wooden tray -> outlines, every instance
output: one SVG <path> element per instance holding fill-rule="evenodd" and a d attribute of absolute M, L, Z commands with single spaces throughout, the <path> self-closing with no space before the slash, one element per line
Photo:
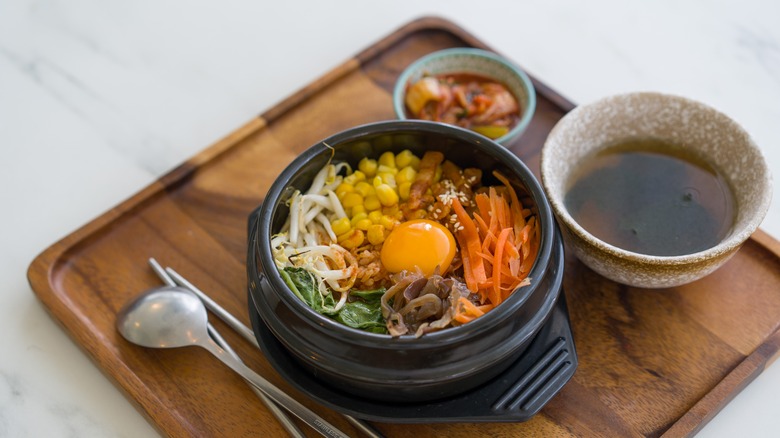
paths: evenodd
<path fill-rule="evenodd" d="M 249 325 L 246 297 L 245 250 L 246 219 L 280 171 L 301 151 L 331 134 L 359 124 L 393 118 L 391 89 L 402 68 L 428 52 L 454 46 L 488 47 L 449 21 L 426 17 L 406 25 L 216 143 L 127 200 L 44 251 L 30 266 L 28 276 L 33 289 L 51 314 L 162 434 L 173 436 L 259 436 L 284 434 L 276 421 L 240 379 L 202 349 L 154 350 L 139 348 L 124 341 L 114 329 L 115 313 L 124 303 L 143 290 L 160 284 L 146 263 L 149 256 L 175 268 Z M 525 423 L 434 425 L 376 424 L 387 436 L 626 436 L 689 435 L 698 430 L 777 356 L 780 344 L 780 243 L 759 230 L 727 265 L 705 279 L 683 287 L 665 290 L 636 290 L 607 281 L 571 258 L 567 258 L 565 287 L 580 364 L 574 378 L 537 416 Z M 538 173 L 540 149 L 548 131 L 574 105 L 537 80 L 538 108 L 528 131 L 510 149 Z M 318 412 L 333 424 L 355 436 L 359 433 L 338 415 L 309 401 L 276 374 L 261 354 L 219 322 L 215 324 L 250 366 Z"/>

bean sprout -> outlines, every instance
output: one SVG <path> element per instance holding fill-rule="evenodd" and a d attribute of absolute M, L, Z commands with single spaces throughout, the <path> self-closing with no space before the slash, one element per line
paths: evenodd
<path fill-rule="evenodd" d="M 283 232 L 272 237 L 273 254 L 277 267 L 303 267 L 315 276 L 322 299 L 334 291 L 340 295 L 334 310 L 339 311 L 347 301 L 348 293 L 355 283 L 358 271 L 358 263 L 353 255 L 336 243 L 337 237 L 331 226 L 331 220 L 348 216 L 334 191 L 344 178 L 337 174 L 343 169 L 352 170 L 347 163 L 340 163 L 335 165 L 329 164 L 323 167 L 317 174 L 308 190 L 303 194 L 298 189 L 294 192 L 289 201 L 290 214 L 282 228 Z"/>

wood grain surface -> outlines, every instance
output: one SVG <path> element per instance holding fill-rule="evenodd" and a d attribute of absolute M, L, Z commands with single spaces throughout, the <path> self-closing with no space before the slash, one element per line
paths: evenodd
<path fill-rule="evenodd" d="M 391 94 L 395 79 L 408 64 L 431 51 L 454 46 L 488 47 L 453 23 L 431 16 L 409 23 L 165 175 L 161 179 L 45 250 L 30 266 L 27 278 L 48 312 L 161 433 L 170 436 L 277 436 L 285 433 L 242 380 L 201 349 L 154 350 L 137 347 L 123 340 L 114 329 L 116 311 L 130 298 L 160 283 L 146 263 L 149 256 L 175 268 L 249 326 L 245 265 L 247 215 L 261 202 L 272 181 L 297 154 L 325 137 L 355 125 L 393 118 Z M 389 437 L 412 436 L 687 436 L 697 431 L 779 354 L 780 344 L 780 243 L 759 230 L 725 266 L 706 278 L 682 287 L 660 290 L 635 289 L 607 281 L 571 257 L 566 258 L 565 288 L 580 365 L 574 377 L 538 415 L 526 423 L 412 425 L 375 424 Z M 540 150 L 549 130 L 574 105 L 537 80 L 538 108 L 528 131 L 510 147 L 538 175 Z M 282 380 L 260 353 L 218 321 L 214 323 L 247 364 L 353 437 L 360 434 L 339 415 L 315 404 Z"/>

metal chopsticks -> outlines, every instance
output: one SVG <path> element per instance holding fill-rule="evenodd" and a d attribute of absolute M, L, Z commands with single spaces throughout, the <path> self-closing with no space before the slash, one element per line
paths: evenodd
<path fill-rule="evenodd" d="M 172 279 L 175 284 L 186 288 L 197 295 L 203 302 L 208 309 L 239 334 L 246 340 L 255 346 L 259 348 L 259 345 L 253 331 L 217 303 L 206 294 L 173 269 L 167 266 L 163 272 L 167 278 Z M 342 414 L 346 420 L 368 437 L 375 438 L 383 438 L 383 435 L 370 425 L 364 421 L 346 414 Z M 149 262 L 155 270 L 162 269 L 154 258 L 150 258 Z M 158 273 L 162 279 L 162 274 Z"/>
<path fill-rule="evenodd" d="M 278 405 L 253 386 L 249 385 L 252 390 L 277 419 L 284 429 L 288 432 L 291 437 L 298 438 L 303 438 L 306 436 Z M 241 360 L 235 351 L 229 345 L 213 326 L 209 322 L 208 327 L 209 334 L 216 343 L 231 356 L 240 361 Z M 166 284 L 170 286 L 178 286 L 174 280 L 162 267 L 154 258 L 149 258 L 149 264 L 161 280 Z M 203 300 L 201 294 L 197 295 Z"/>

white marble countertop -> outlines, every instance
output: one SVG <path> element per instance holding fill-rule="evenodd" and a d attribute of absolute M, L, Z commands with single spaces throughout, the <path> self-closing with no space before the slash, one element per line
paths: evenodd
<path fill-rule="evenodd" d="M 712 105 L 739 121 L 762 147 L 777 180 L 780 170 L 780 3 L 761 0 L 723 1 L 526 1 L 482 2 L 451 0 L 419 2 L 319 1 L 175 1 L 19 0 L 0 2 L 0 199 L 2 214 L 0 321 L 0 437 L 131 437 L 156 436 L 156 432 L 113 385 L 49 317 L 26 282 L 26 269 L 34 257 L 49 245 L 130 196 L 167 171 L 406 22 L 423 15 L 439 15 L 456 22 L 573 101 L 582 103 L 623 91 L 652 90 L 680 94 Z M 780 436 L 777 398 L 780 393 L 780 364 L 769 367 L 704 428 L 699 436 Z M 780 237 L 780 202 L 776 200 L 761 228 Z"/>

